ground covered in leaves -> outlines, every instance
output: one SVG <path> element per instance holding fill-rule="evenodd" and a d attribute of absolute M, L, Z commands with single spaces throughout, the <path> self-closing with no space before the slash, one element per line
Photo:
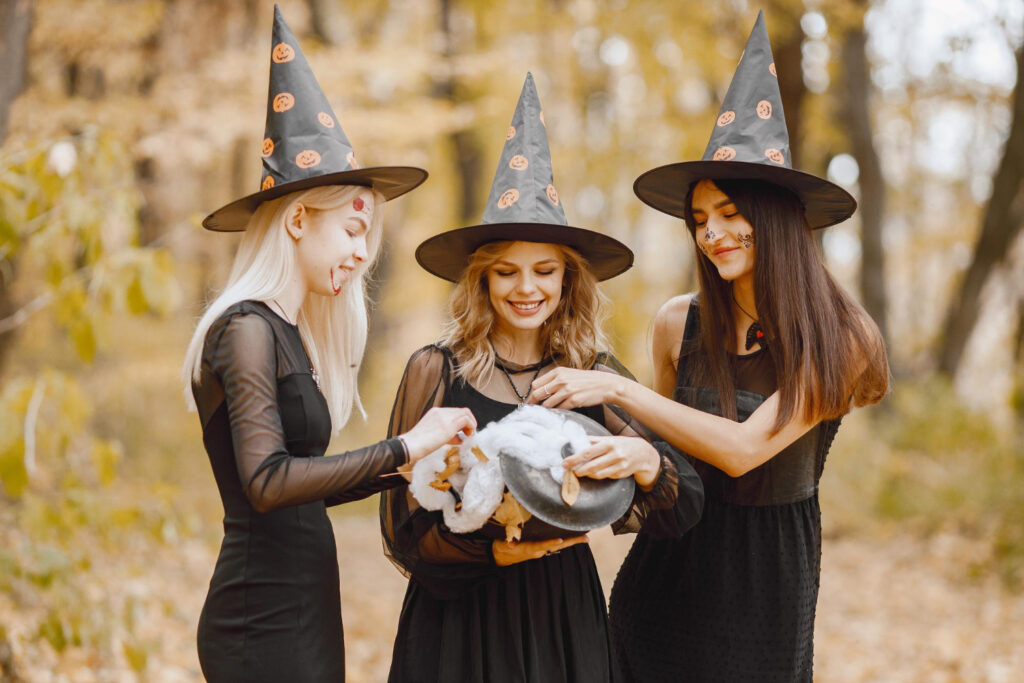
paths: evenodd
<path fill-rule="evenodd" d="M 817 618 L 815 679 L 822 681 L 1016 681 L 1024 666 L 1024 595 L 1009 593 L 994 576 L 971 577 L 972 558 L 981 551 L 977 542 L 955 534 L 934 534 L 926 540 L 904 532 L 894 535 L 829 535 L 824 544 L 821 594 Z M 147 653 L 145 670 L 138 674 L 132 667 L 130 647 L 124 657 L 98 658 L 85 649 L 68 646 L 59 656 L 44 643 L 25 648 L 17 630 L 27 615 L 16 611 L 9 595 L 0 595 L 0 615 L 12 647 L 13 662 L 23 681 L 202 681 L 195 653 L 194 630 L 215 556 L 214 543 L 187 540 L 174 552 L 167 548 L 153 556 L 128 558 L 110 565 L 95 581 L 94 592 L 127 593 L 135 597 L 123 608 L 135 610 L 133 641 Z M 362 514 L 334 516 L 339 548 L 349 681 L 385 681 L 405 581 L 382 555 L 376 517 Z M 591 538 L 604 583 L 608 588 L 630 541 L 599 530 Z M 102 599 L 95 594 L 79 596 L 82 601 Z"/>

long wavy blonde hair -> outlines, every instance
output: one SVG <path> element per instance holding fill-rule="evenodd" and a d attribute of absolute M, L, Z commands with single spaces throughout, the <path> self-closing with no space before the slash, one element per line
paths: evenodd
<path fill-rule="evenodd" d="M 586 369 L 592 366 L 600 352 L 610 350 L 603 326 L 607 316 L 608 299 L 601 291 L 586 259 L 578 252 L 568 246 L 553 244 L 561 252 L 565 265 L 562 296 L 556 309 L 541 327 L 541 346 L 544 357 L 553 357 L 558 364 L 574 368 Z M 439 342 L 452 350 L 458 361 L 457 375 L 472 384 L 480 385 L 486 382 L 494 368 L 495 354 L 490 338 L 497 321 L 488 293 L 487 272 L 515 242 L 502 241 L 482 245 L 472 255 L 449 299 L 449 321 L 445 324 Z"/>
<path fill-rule="evenodd" d="M 295 245 L 285 227 L 286 219 L 300 203 L 308 210 L 332 210 L 348 204 L 365 187 L 344 185 L 318 187 L 290 194 L 261 204 L 250 220 L 237 251 L 226 287 L 208 306 L 197 324 L 186 353 L 183 368 L 186 400 L 191 408 L 195 407 L 190 384 L 199 381 L 203 348 L 208 329 L 226 309 L 238 302 L 247 300 L 268 301 L 279 296 L 292 279 L 296 264 Z M 329 407 L 333 427 L 337 430 L 346 425 L 354 406 L 365 419 L 366 414 L 358 392 L 357 377 L 365 349 L 368 325 L 365 280 L 380 250 L 385 198 L 374 190 L 374 213 L 366 237 L 368 258 L 357 266 L 342 291 L 333 298 L 310 293 L 299 311 L 296 322 L 311 363 L 321 379 L 321 387 Z"/>

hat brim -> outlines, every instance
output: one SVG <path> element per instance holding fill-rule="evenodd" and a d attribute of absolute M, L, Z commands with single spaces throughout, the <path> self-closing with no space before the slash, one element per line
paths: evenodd
<path fill-rule="evenodd" d="M 251 217 L 261 203 L 278 198 L 290 193 L 326 185 L 354 185 L 370 187 L 379 192 L 388 200 L 394 199 L 414 189 L 424 182 L 428 176 L 427 171 L 415 167 L 390 166 L 386 167 L 374 167 L 337 172 L 286 183 L 249 195 L 228 204 L 207 216 L 202 223 L 204 228 L 214 231 L 245 231 Z"/>
<path fill-rule="evenodd" d="M 592 272 L 598 281 L 607 280 L 624 272 L 632 266 L 634 258 L 633 252 L 622 242 L 592 230 L 557 224 L 529 223 L 499 223 L 473 226 L 451 230 L 434 236 L 421 243 L 414 254 L 419 265 L 432 274 L 449 281 L 457 282 L 467 264 L 469 256 L 478 248 L 487 243 L 499 241 L 519 241 L 560 244 L 571 247 L 580 253 L 590 264 Z"/>
<path fill-rule="evenodd" d="M 691 184 L 702 179 L 755 179 L 774 183 L 792 191 L 803 204 L 807 221 L 812 229 L 825 228 L 844 221 L 853 214 L 857 206 L 856 200 L 843 188 L 829 181 L 801 171 L 759 163 L 736 161 L 693 161 L 670 164 L 652 169 L 639 176 L 634 183 L 634 192 L 643 202 L 660 211 L 681 218 L 685 218 L 685 198 Z"/>

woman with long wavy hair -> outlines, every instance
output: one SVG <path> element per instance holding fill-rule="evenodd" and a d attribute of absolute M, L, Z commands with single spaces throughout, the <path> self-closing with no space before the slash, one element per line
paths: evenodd
<path fill-rule="evenodd" d="M 608 353 L 601 326 L 605 304 L 597 282 L 625 271 L 632 263 L 632 253 L 621 243 L 597 232 L 568 226 L 552 183 L 547 141 L 532 77 L 528 76 L 509 131 L 482 225 L 446 232 L 427 240 L 417 251 L 418 262 L 431 273 L 457 283 L 450 299 L 450 320 L 439 342 L 417 351 L 410 359 L 397 394 L 389 432 L 397 434 L 434 406 L 468 407 L 481 425 L 503 418 L 528 400 L 531 381 L 561 367 L 588 369 L 613 375 L 628 374 Z M 404 487 L 384 491 L 381 502 L 382 530 L 390 559 L 410 578 L 393 651 L 390 681 L 608 681 L 612 674 L 604 596 L 586 536 L 510 542 L 485 530 L 456 534 L 445 526 L 441 513 L 425 510 Z M 677 538 L 695 522 L 701 502 L 700 484 L 690 465 L 664 443 L 636 437 L 641 427 L 626 414 L 608 405 L 579 411 L 603 424 L 614 436 L 599 437 L 583 452 L 576 475 L 597 478 L 635 477 L 637 492 L 626 515 L 613 526 L 619 532 L 643 528 L 654 537 Z"/>
<path fill-rule="evenodd" d="M 185 358 L 184 374 L 202 424 L 203 438 L 224 508 L 224 537 L 199 623 L 197 638 L 202 673 L 210 681 L 341 681 L 346 677 L 336 547 L 326 507 L 368 496 L 395 481 L 380 476 L 418 459 L 476 426 L 472 415 L 464 409 L 438 409 L 384 441 L 340 455 L 324 456 L 329 440 L 360 405 L 356 380 L 366 341 L 367 323 L 364 278 L 380 248 L 384 202 L 412 189 L 425 179 L 425 171 L 403 167 L 355 168 L 351 148 L 283 19 L 276 11 L 271 72 L 271 98 L 263 149 L 264 177 L 261 191 L 225 206 L 203 221 L 212 230 L 245 230 L 226 288 L 207 308 L 195 330 Z M 312 138 L 318 148 L 305 149 Z"/>
<path fill-rule="evenodd" d="M 763 16 L 759 16 L 724 103 L 703 160 L 662 166 L 639 176 L 634 187 L 642 201 L 684 220 L 696 247 L 700 293 L 675 297 L 662 306 L 655 320 L 653 351 L 655 367 L 654 391 L 619 376 L 560 369 L 534 381 L 533 396 L 545 406 L 569 408 L 614 401 L 693 459 L 707 493 L 701 521 L 679 540 L 663 540 L 640 532 L 618 575 L 610 598 L 610 623 L 616 659 L 626 681 L 812 681 L 814 619 L 820 570 L 821 530 L 818 483 L 841 417 L 853 407 L 879 402 L 887 392 L 889 373 L 884 345 L 876 325 L 827 273 L 810 232 L 849 218 L 857 205 L 847 192 L 825 180 L 790 168 L 788 138 Z"/>

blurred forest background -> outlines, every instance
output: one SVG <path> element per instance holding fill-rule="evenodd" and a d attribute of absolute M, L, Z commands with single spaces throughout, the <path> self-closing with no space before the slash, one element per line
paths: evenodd
<path fill-rule="evenodd" d="M 283 0 L 280 5 L 364 165 L 419 164 L 432 173 L 425 187 L 387 207 L 386 249 L 376 272 L 371 337 L 360 383 L 370 419 L 355 418 L 331 446 L 337 450 L 380 439 L 406 358 L 437 334 L 449 286 L 416 267 L 412 250 L 431 233 L 477 222 L 526 70 L 533 71 L 544 106 L 557 183 L 570 222 L 604 230 L 633 246 L 639 265 L 604 288 L 616 304 L 611 328 L 616 351 L 643 381 L 650 381 L 650 322 L 661 301 L 695 287 L 694 258 L 681 223 L 643 206 L 632 194 L 632 179 L 651 166 L 700 156 L 758 8 L 767 14 L 796 167 L 827 176 L 851 190 L 861 204 L 855 218 L 819 234 L 831 270 L 864 304 L 886 334 L 896 380 L 882 405 L 850 415 L 838 435 L 822 485 L 826 541 L 815 669 L 820 680 L 1014 680 L 1024 668 L 1024 85 L 1024 4 L 1016 0 L 362 0 Z M 194 630 L 221 536 L 221 508 L 194 415 L 186 412 L 179 366 L 201 307 L 226 279 L 238 235 L 205 233 L 198 224 L 206 213 L 257 188 L 267 86 L 272 0 L 0 0 L 0 657 L 0 679 L 43 681 L 199 680 Z M 337 527 L 351 680 L 383 680 L 404 584 L 381 557 L 373 501 L 331 511 Z M 608 583 L 626 546 L 601 536 L 594 542 Z"/>

